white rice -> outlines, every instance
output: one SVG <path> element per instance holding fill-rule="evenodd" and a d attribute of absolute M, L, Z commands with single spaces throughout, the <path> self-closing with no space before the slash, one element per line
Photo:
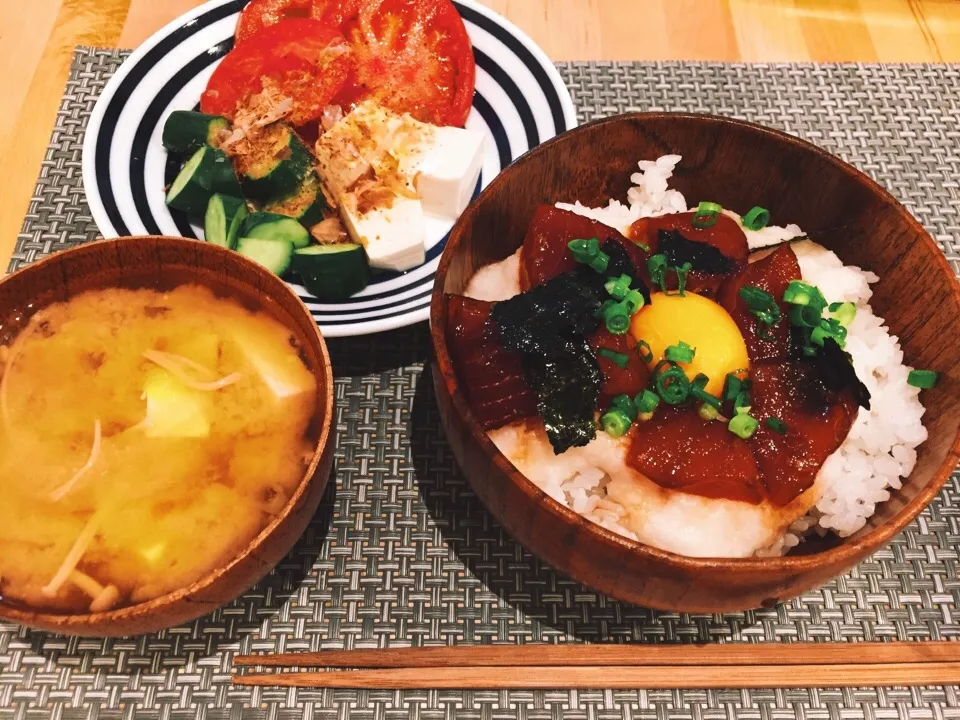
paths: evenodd
<path fill-rule="evenodd" d="M 809 512 L 791 524 L 784 536 L 769 547 L 756 551 L 761 556 L 780 555 L 801 542 L 806 535 L 833 532 L 845 538 L 861 529 L 879 504 L 890 498 L 890 488 L 899 489 L 916 464 L 916 447 L 928 437 L 921 420 L 924 410 L 919 400 L 919 390 L 906 383 L 910 367 L 903 364 L 903 355 L 897 339 L 870 309 L 871 285 L 880 278 L 855 266 L 845 266 L 834 253 L 808 240 L 793 243 L 804 280 L 821 288 L 828 302 L 851 301 L 857 305 L 857 315 L 848 330 L 846 349 L 851 355 L 858 376 L 871 392 L 871 410 L 861 409 L 843 445 L 824 462 L 814 487 L 820 493 Z M 681 193 L 668 187 L 668 181 L 681 158 L 676 154 L 638 163 L 639 171 L 630 177 L 634 185 L 628 192 L 626 205 L 612 198 L 605 208 L 589 208 L 578 203 L 557 203 L 556 207 L 573 211 L 623 231 L 639 218 L 687 211 L 687 203 Z M 634 533 L 620 523 L 627 510 L 607 496 L 606 486 L 610 479 L 598 468 L 586 466 L 569 477 L 532 478 L 543 490 L 575 511 L 605 527 L 636 540 Z M 497 300 L 519 293 L 519 255 L 477 272 L 466 293 L 480 299 Z M 794 224 L 785 227 L 769 226 L 758 232 L 745 230 L 752 251 L 803 236 L 802 230 Z"/>

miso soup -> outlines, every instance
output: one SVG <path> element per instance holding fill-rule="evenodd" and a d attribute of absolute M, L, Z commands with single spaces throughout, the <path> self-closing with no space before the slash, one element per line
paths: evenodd
<path fill-rule="evenodd" d="M 105 610 L 146 601 L 190 584 L 235 555 L 281 511 L 300 482 L 315 445 L 316 384 L 290 331 L 267 313 L 251 311 L 198 285 L 182 285 L 168 292 L 120 289 L 93 290 L 40 310 L 0 352 L 0 593 L 5 600 L 40 609 L 74 613 Z"/>

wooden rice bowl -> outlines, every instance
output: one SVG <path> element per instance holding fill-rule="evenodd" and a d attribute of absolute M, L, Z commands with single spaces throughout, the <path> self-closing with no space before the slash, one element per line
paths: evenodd
<path fill-rule="evenodd" d="M 320 419 L 317 444 L 303 477 L 284 510 L 235 557 L 191 585 L 161 597 L 132 606 L 101 613 L 65 614 L 32 610 L 0 600 L 0 619 L 69 635 L 98 636 L 122 636 L 156 631 L 200 617 L 231 601 L 264 577 L 295 544 L 317 509 L 330 475 L 334 446 L 331 436 L 334 391 L 331 367 L 326 345 L 313 318 L 294 292 L 272 273 L 234 252 L 210 244 L 179 238 L 150 236 L 96 242 L 52 255 L 0 280 L 0 342 L 7 342 L 36 310 L 86 290 L 114 287 L 145 287 L 163 290 L 188 282 L 202 284 L 249 307 L 260 307 L 296 334 L 304 358 L 317 381 L 317 406 Z"/>
<path fill-rule="evenodd" d="M 617 599 L 664 610 L 721 612 L 771 606 L 825 583 L 883 546 L 917 516 L 941 488 L 958 463 L 960 411 L 960 287 L 943 254 L 923 228 L 890 194 L 862 173 L 817 147 L 782 133 L 748 123 L 704 115 L 638 112 L 593 122 L 544 143 L 504 170 L 466 211 L 454 227 L 440 263 L 430 311 L 435 356 L 434 381 L 444 428 L 457 460 L 476 493 L 498 521 L 528 549 L 571 577 Z M 443 331 L 448 323 L 444 293 L 461 293 L 476 269 L 509 256 L 520 246 L 530 218 L 538 204 L 578 200 L 588 206 L 605 205 L 610 197 L 624 202 L 637 161 L 669 154 L 684 156 L 670 183 L 692 204 L 707 199 L 742 213 L 757 205 L 768 208 L 776 225 L 795 223 L 845 261 L 879 274 L 871 305 L 900 339 L 908 365 L 942 371 L 938 389 L 921 394 L 929 439 L 920 446 L 915 471 L 857 534 L 815 553 L 768 559 L 696 559 L 669 553 L 626 539 L 591 522 L 547 496 L 513 467 L 476 423 L 459 389 Z"/>

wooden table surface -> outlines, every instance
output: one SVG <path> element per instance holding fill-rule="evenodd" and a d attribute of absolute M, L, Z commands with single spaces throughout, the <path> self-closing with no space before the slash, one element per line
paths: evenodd
<path fill-rule="evenodd" d="M 670 59 L 736 61 L 960 62 L 960 0 L 480 0 L 524 29 L 554 60 L 595 59 Z M 0 115 L 0 265 L 5 267 L 29 203 L 76 44 L 131 48 L 177 16 L 203 0 L 0 0 L 0 76 L 5 112 Z"/>

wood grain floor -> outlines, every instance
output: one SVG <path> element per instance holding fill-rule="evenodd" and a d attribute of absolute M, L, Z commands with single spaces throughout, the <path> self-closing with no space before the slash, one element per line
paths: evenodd
<path fill-rule="evenodd" d="M 960 0 L 480 0 L 521 27 L 555 60 L 592 59 L 694 59 L 728 61 L 763 61 L 960 62 Z M 6 264 L 27 208 L 69 68 L 73 48 L 78 44 L 132 48 L 165 23 L 202 1 L 193 0 L 0 0 L 0 80 L 6 112 L 0 115 L 0 227 L 0 268 Z"/>

